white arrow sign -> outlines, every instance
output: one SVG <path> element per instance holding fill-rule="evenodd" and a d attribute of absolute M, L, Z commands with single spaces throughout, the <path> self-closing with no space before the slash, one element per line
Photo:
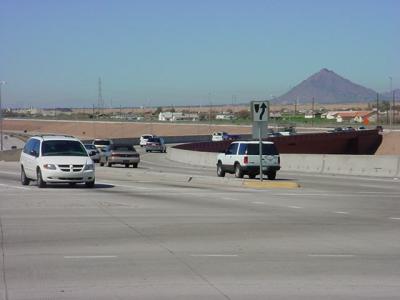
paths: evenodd
<path fill-rule="evenodd" d="M 251 110 L 254 123 L 255 122 L 267 122 L 269 118 L 269 101 L 252 101 L 251 104 Z"/>

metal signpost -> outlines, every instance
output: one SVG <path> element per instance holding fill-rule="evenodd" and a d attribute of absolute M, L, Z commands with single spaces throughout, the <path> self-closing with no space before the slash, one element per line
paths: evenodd
<path fill-rule="evenodd" d="M 263 181 L 263 177 L 262 148 L 262 128 L 268 126 L 269 112 L 269 108 L 270 106 L 269 101 L 252 101 L 251 104 L 251 112 L 253 121 L 253 125 L 254 127 L 256 123 L 257 124 L 259 131 L 259 150 L 260 172 L 260 181 Z"/>

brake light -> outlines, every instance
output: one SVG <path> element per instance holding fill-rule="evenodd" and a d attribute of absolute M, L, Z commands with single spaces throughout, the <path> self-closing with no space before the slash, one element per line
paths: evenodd
<path fill-rule="evenodd" d="M 248 164 L 248 156 L 244 156 L 243 162 L 244 164 Z"/>

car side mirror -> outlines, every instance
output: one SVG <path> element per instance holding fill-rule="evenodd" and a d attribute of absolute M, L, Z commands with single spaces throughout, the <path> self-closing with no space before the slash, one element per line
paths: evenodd
<path fill-rule="evenodd" d="M 32 156 L 38 157 L 38 153 L 34 150 L 31 150 L 30 153 Z"/>

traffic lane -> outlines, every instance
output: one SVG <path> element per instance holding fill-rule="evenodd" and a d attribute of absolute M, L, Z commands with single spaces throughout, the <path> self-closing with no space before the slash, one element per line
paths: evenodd
<path fill-rule="evenodd" d="M 140 201 L 139 192 L 118 185 L 112 197 L 102 197 L 105 190 L 63 189 L 33 190 L 42 202 L 37 215 L 32 207 L 35 198 L 29 191 L 29 210 L 15 218 L 7 211 L 6 228 L 17 226 L 15 233 L 7 229 L 8 251 L 17 253 L 17 257 L 7 259 L 17 270 L 28 269 L 26 276 L 8 275 L 18 282 L 9 286 L 14 295 L 23 297 L 28 290 L 32 293 L 30 299 L 66 292 L 77 298 L 85 293 L 94 296 L 118 294 L 122 285 L 121 297 L 140 290 L 139 295 L 163 298 L 165 292 L 171 299 L 179 293 L 205 295 L 219 300 L 221 296 L 212 286 L 231 298 L 243 299 L 274 294 L 290 297 L 301 287 L 308 292 L 298 294 L 299 298 L 318 297 L 326 287 L 333 296 L 344 295 L 357 297 L 372 291 L 376 294 L 390 296 L 399 289 L 394 280 L 398 273 L 396 243 L 392 243 L 395 234 L 383 226 L 380 230 L 387 235 L 385 242 L 375 226 L 347 224 L 340 216 L 311 216 L 299 211 L 268 206 L 260 208 L 260 198 L 257 203 L 248 202 L 246 192 L 234 205 L 227 199 L 217 197 L 210 199 L 210 191 L 193 190 L 191 195 L 178 195 L 170 188 L 163 191 L 163 196 L 144 198 L 142 204 L 150 207 L 140 209 L 128 206 Z M 61 192 L 68 192 L 68 201 L 56 201 L 53 197 Z M 265 282 L 273 282 L 279 289 L 273 288 Z M 21 220 L 26 221 L 29 225 L 21 228 Z M 362 232 L 370 237 L 362 242 Z M 42 211 L 50 205 L 55 211 Z M 235 189 L 230 198 L 239 195 Z M 201 199 L 195 199 L 194 194 L 201 194 Z M 221 202 L 219 209 L 213 202 Z M 7 223 L 14 219 L 18 224 Z M 352 284 L 346 285 L 347 280 L 351 280 Z M 18 239 L 11 239 L 19 233 Z M 186 286 L 182 291 L 178 286 Z M 38 292 L 37 286 L 43 287 Z M 21 252 L 11 246 L 19 248 Z"/>
<path fill-rule="evenodd" d="M 321 176 L 302 174 L 288 174 L 287 179 L 292 179 L 296 176 L 302 187 L 294 191 L 281 189 L 274 189 L 270 190 L 280 199 L 280 203 L 287 206 L 298 207 L 301 209 L 329 209 L 336 212 L 345 214 L 362 212 L 372 216 L 378 215 L 383 217 L 390 209 L 395 219 L 398 212 L 398 195 L 400 191 L 400 187 L 397 182 L 390 179 L 361 178 L 341 176 Z M 192 185 L 186 182 L 191 174 L 185 174 L 189 177 L 174 177 L 174 173 L 163 172 L 153 169 L 142 169 L 140 166 L 138 169 L 118 167 L 109 168 L 105 167 L 96 167 L 97 187 L 101 187 L 100 183 L 104 181 L 116 179 L 120 180 L 119 186 L 129 186 L 135 183 L 150 183 L 157 182 L 157 189 L 153 189 L 152 193 L 158 193 L 163 190 L 158 187 L 165 185 L 185 188 Z M 17 163 L 3 163 L 0 171 L 0 175 L 16 179 L 11 184 L 18 185 L 19 175 Z M 209 179 L 210 185 L 203 184 L 206 188 L 216 191 L 219 189 L 223 191 L 225 186 L 217 183 L 212 176 Z M 254 198 L 253 194 L 262 194 L 266 196 L 272 194 L 266 191 L 258 191 L 250 189 L 249 199 Z M 267 202 L 270 197 L 266 197 Z M 36 184 L 32 181 L 31 185 Z M 158 176 L 162 173 L 162 177 Z"/>

